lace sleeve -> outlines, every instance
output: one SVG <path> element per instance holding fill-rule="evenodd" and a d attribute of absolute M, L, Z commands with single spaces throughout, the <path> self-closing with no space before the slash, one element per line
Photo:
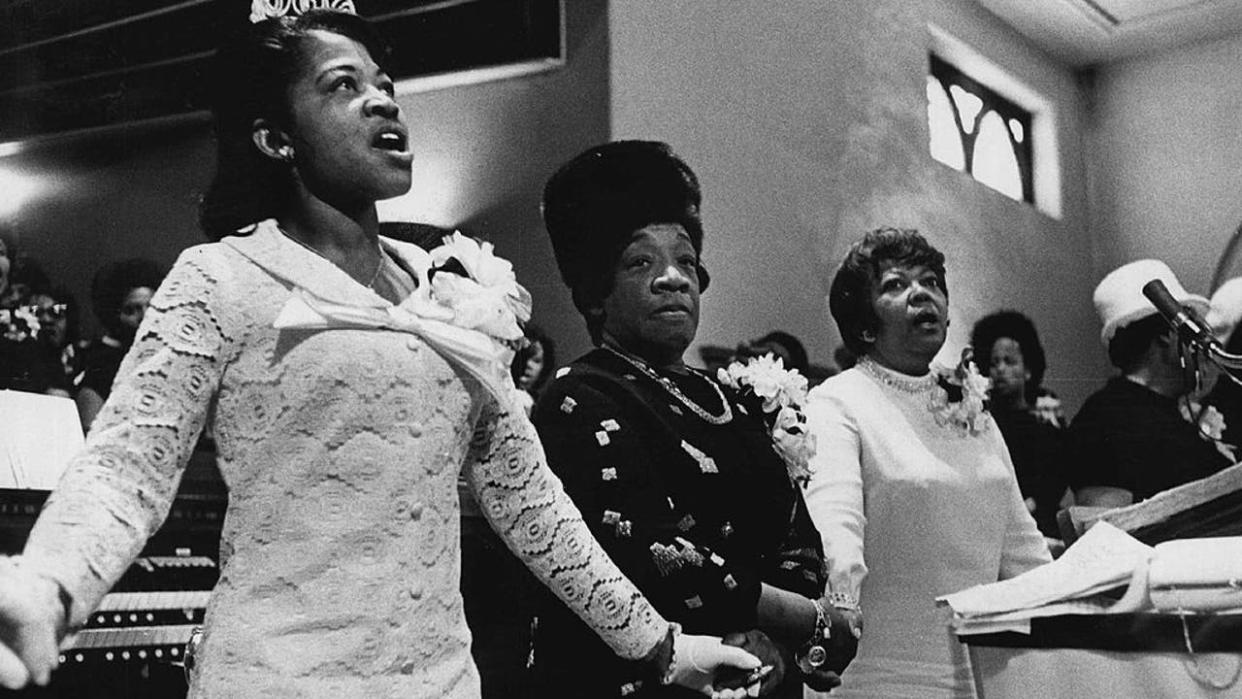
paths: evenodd
<path fill-rule="evenodd" d="M 620 657 L 640 660 L 667 637 L 669 625 L 603 551 L 547 463 L 534 427 L 518 408 L 503 409 L 490 401 L 478 422 L 465 476 L 485 516 L 514 553 L 571 609 L 575 611 Z"/>
<path fill-rule="evenodd" d="M 212 312 L 217 282 L 203 265 L 201 249 L 185 252 L 154 296 L 134 344 L 121 365 L 111 393 L 91 429 L 84 450 L 72 460 L 32 530 L 22 558 L 24 564 L 56 581 L 71 596 L 70 625 L 79 626 L 138 554 L 148 537 L 161 525 L 169 510 L 182 474 L 220 380 L 225 350 L 229 342 Z"/>

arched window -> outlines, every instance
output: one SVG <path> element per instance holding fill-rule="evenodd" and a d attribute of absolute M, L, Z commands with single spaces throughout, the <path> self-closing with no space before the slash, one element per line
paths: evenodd
<path fill-rule="evenodd" d="M 970 77 L 935 54 L 930 54 L 930 74 L 927 80 L 929 143 L 930 154 L 937 160 L 953 168 L 969 173 L 978 181 L 1016 200 L 1034 203 L 1034 186 L 1032 170 L 1031 113 Z"/>

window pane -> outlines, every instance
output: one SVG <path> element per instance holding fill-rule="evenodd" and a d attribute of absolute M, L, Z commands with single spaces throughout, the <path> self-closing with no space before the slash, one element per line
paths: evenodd
<path fill-rule="evenodd" d="M 953 108 L 940 82 L 931 76 L 927 80 L 929 147 L 932 157 L 941 162 L 960 171 L 965 169 L 964 151 L 959 131 L 954 119 Z"/>
<path fill-rule="evenodd" d="M 1008 122 L 1009 127 L 1012 134 L 1014 142 L 1019 143 L 1023 143 L 1025 136 L 1025 130 L 1022 123 L 1017 119 L 1010 118 Z"/>
<path fill-rule="evenodd" d="M 1020 171 L 1005 122 L 995 111 L 989 110 L 982 118 L 973 154 L 972 173 L 977 180 L 1019 201 L 1023 200 L 1023 191 Z"/>
<path fill-rule="evenodd" d="M 968 134 L 973 132 L 976 118 L 983 106 L 983 99 L 955 84 L 949 87 L 953 100 L 961 115 L 963 130 Z"/>

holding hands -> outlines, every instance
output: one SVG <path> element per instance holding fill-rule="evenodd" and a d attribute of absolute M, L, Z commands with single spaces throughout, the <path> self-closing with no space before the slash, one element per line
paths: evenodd
<path fill-rule="evenodd" d="M 665 684 L 675 684 L 689 688 L 716 699 L 740 699 L 759 695 L 760 682 L 771 670 L 764 671 L 760 658 L 735 644 L 729 644 L 714 636 L 675 634 L 672 664 L 665 679 Z M 718 678 L 731 674 L 736 678 L 740 675 L 748 680 L 744 684 L 736 681 L 726 687 Z"/>
<path fill-rule="evenodd" d="M 862 613 L 856 609 L 832 606 L 828 597 L 816 603 L 823 618 L 823 630 L 817 625 L 817 633 L 797 654 L 797 664 L 803 674 L 803 681 L 809 687 L 817 691 L 826 692 L 841 684 L 840 675 L 856 655 L 862 632 Z"/>
<path fill-rule="evenodd" d="M 58 663 L 58 639 L 65 631 L 65 609 L 60 597 L 60 589 L 54 581 L 22 568 L 18 558 L 0 558 L 0 685 L 7 689 L 20 689 L 33 681 L 36 685 L 46 685 Z"/>

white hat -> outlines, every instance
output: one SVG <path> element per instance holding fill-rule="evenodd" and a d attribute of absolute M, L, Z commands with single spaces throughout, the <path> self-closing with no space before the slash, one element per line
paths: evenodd
<path fill-rule="evenodd" d="M 1148 259 L 1135 261 L 1122 266 L 1106 275 L 1097 286 L 1093 295 L 1094 304 L 1103 324 L 1101 338 L 1106 346 L 1119 328 L 1157 313 L 1157 308 L 1142 294 L 1142 287 L 1152 280 L 1162 281 L 1174 299 L 1183 305 L 1192 307 L 1202 315 L 1207 313 L 1210 305 L 1207 299 L 1199 295 L 1188 293 L 1165 262 Z"/>
<path fill-rule="evenodd" d="M 1214 334 L 1223 342 L 1227 341 L 1242 318 L 1242 277 L 1237 277 L 1227 281 L 1213 293 L 1210 301 L 1211 306 L 1206 318 Z"/>

